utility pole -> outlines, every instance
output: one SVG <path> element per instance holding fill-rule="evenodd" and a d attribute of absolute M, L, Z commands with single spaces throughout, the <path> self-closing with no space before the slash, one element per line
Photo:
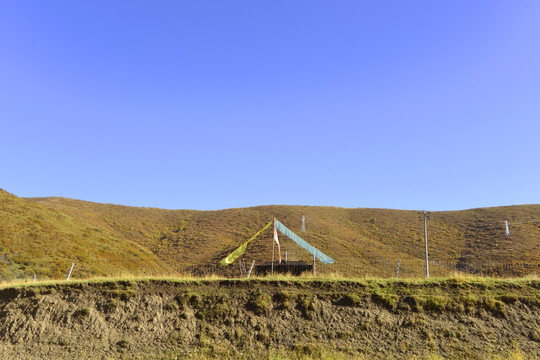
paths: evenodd
<path fill-rule="evenodd" d="M 426 278 L 429 278 L 429 272 L 428 253 L 427 233 L 427 220 L 426 211 L 424 210 L 423 212 L 424 228 L 425 249 L 425 258 L 426 274 Z"/>

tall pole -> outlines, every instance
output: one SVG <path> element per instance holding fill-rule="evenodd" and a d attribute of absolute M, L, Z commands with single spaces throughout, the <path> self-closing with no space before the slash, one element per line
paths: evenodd
<path fill-rule="evenodd" d="M 275 243 L 274 239 L 272 239 L 272 245 L 273 243 L 272 251 L 272 255 L 271 270 L 271 274 L 273 277 L 274 263 L 274 259 Z M 274 229 L 276 226 L 276 218 L 274 218 Z"/>
<path fill-rule="evenodd" d="M 425 258 L 426 274 L 426 278 L 429 278 L 429 272 L 428 253 L 427 233 L 427 221 L 426 212 L 424 209 L 423 213 L 424 217 L 424 228 L 425 248 Z"/>
<path fill-rule="evenodd" d="M 271 270 L 271 274 L 273 277 L 274 263 L 274 255 L 275 241 L 272 241 L 273 245 L 272 250 L 272 255 Z"/>

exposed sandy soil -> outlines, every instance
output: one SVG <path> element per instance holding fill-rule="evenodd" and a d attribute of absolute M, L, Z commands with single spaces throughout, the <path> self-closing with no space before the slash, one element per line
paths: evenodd
<path fill-rule="evenodd" d="M 439 286 L 422 285 L 399 282 L 387 289 L 377 283 L 337 281 L 271 281 L 263 280 L 241 281 L 229 280 L 176 282 L 152 280 L 29 286 L 0 290 L 0 359 L 42 359 L 183 358 L 188 356 L 258 358 L 277 354 L 318 358 L 329 353 L 350 357 L 383 358 L 420 358 L 437 354 L 447 358 L 491 358 L 496 355 L 504 357 L 517 349 L 529 359 L 540 355 L 540 281 L 529 281 L 519 286 L 503 282 L 490 286 L 449 281 Z"/>

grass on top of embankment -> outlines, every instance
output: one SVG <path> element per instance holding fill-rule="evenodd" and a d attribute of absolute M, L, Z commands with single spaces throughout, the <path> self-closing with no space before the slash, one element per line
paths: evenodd
<path fill-rule="evenodd" d="M 339 283 L 344 284 L 357 284 L 369 289 L 385 289 L 392 292 L 398 292 L 403 294 L 422 288 L 430 289 L 443 288 L 461 288 L 476 287 L 486 290 L 498 288 L 502 289 L 527 287 L 540 288 L 540 279 L 537 275 L 517 278 L 501 278 L 481 277 L 459 274 L 450 277 L 440 278 L 412 278 L 404 279 L 382 278 L 349 278 L 335 274 L 322 277 L 317 277 L 310 274 L 305 274 L 301 276 L 280 275 L 245 278 L 228 278 L 215 275 L 200 277 L 187 274 L 178 275 L 144 276 L 124 274 L 118 276 L 108 277 L 94 277 L 83 279 L 72 279 L 68 280 L 56 279 L 42 279 L 35 281 L 28 279 L 0 282 L 0 289 L 30 286 L 82 284 L 86 283 L 145 282 L 182 282 L 195 284 L 202 283 L 222 282 L 237 283 L 250 283 L 256 286 L 271 283 L 298 284 L 309 284 L 315 287 L 325 284 Z"/>

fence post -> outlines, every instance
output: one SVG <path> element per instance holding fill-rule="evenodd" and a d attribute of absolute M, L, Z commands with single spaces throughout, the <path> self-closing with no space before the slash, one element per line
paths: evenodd
<path fill-rule="evenodd" d="M 315 254 L 313 254 L 313 274 L 314 278 L 316 275 L 316 271 L 315 266 L 316 266 L 315 259 L 316 261 Z"/>
<path fill-rule="evenodd" d="M 252 270 L 254 266 L 255 260 L 252 260 L 252 263 L 250 267 L 249 271 L 247 275 L 247 278 L 249 278 L 251 274 Z"/>
<path fill-rule="evenodd" d="M 74 263 L 72 263 L 70 267 L 69 271 L 67 275 L 66 281 L 68 281 L 70 278 L 74 265 Z"/>

